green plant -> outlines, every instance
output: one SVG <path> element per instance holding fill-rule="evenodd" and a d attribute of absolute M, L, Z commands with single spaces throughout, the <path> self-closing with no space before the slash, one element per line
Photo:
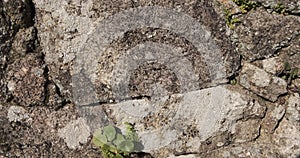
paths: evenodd
<path fill-rule="evenodd" d="M 273 11 L 276 13 L 281 14 L 285 14 L 286 12 L 285 8 L 282 2 L 278 2 L 276 6 L 274 8 L 273 6 Z"/>
<path fill-rule="evenodd" d="M 252 1 L 248 0 L 233 0 L 233 2 L 237 4 L 240 8 L 242 12 L 242 13 L 246 13 L 252 9 L 254 9 L 259 6 L 257 2 Z"/>
<path fill-rule="evenodd" d="M 280 77 L 286 80 L 289 85 L 292 82 L 290 81 L 298 77 L 298 70 L 299 72 L 298 68 L 291 67 L 290 63 L 286 61 L 283 64 L 283 68 L 279 75 L 279 77 Z"/>
<path fill-rule="evenodd" d="M 241 22 L 238 18 L 234 18 L 233 15 L 233 13 L 232 15 L 228 9 L 225 9 L 224 11 L 225 15 L 226 23 L 232 30 L 234 28 L 234 24 L 236 23 L 240 23 Z"/>
<path fill-rule="evenodd" d="M 101 148 L 101 152 L 103 157 L 106 158 L 122 158 L 129 157 L 129 154 L 133 152 L 138 152 L 142 150 L 142 145 L 139 141 L 139 139 L 133 125 L 129 123 L 125 123 L 126 127 L 126 131 L 125 135 L 123 135 L 120 129 L 112 125 L 105 126 L 102 130 L 100 129 L 95 132 L 93 136 L 92 142 L 97 146 Z"/>
<path fill-rule="evenodd" d="M 232 85 L 236 85 L 237 84 L 237 80 L 234 78 L 232 79 L 230 79 L 230 84 Z"/>

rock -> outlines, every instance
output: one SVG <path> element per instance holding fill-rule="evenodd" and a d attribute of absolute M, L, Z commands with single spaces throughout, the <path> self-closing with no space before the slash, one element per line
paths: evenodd
<path fill-rule="evenodd" d="M 11 106 L 8 111 L 7 116 L 9 121 L 11 122 L 22 121 L 26 120 L 30 118 L 28 113 L 23 107 L 17 106 Z"/>
<path fill-rule="evenodd" d="M 12 55 L 10 60 L 15 60 L 18 58 L 23 57 L 28 53 L 32 53 L 35 49 L 36 43 L 36 34 L 37 30 L 33 27 L 31 27 L 24 29 L 20 29 L 16 35 L 15 36 L 14 42 L 12 44 L 11 52 L 10 52 Z"/>
<path fill-rule="evenodd" d="M 277 75 L 281 73 L 284 68 L 284 60 L 282 58 L 278 57 L 272 57 L 274 58 L 270 58 L 262 60 L 255 61 L 254 64 L 255 65 L 260 68 L 269 73 L 276 76 Z"/>
<path fill-rule="evenodd" d="M 39 31 L 38 36 L 40 39 L 41 51 L 45 56 L 45 62 L 49 70 L 49 77 L 54 84 L 58 87 L 58 91 L 61 96 L 64 100 L 69 101 L 73 100 L 72 95 L 72 88 L 71 84 L 72 80 L 72 74 L 70 71 L 72 68 L 72 64 L 76 54 L 80 50 L 81 44 L 84 40 L 89 31 L 93 30 L 93 21 L 89 17 L 88 12 L 90 8 L 90 1 L 82 3 L 78 1 L 72 1 L 76 4 L 76 8 L 78 7 L 82 9 L 82 12 L 80 11 L 83 16 L 80 16 L 76 14 L 68 14 L 72 12 L 70 8 L 67 1 L 45 1 L 33 0 L 36 10 L 35 25 Z M 78 12 L 80 9 L 75 11 Z"/>
<path fill-rule="evenodd" d="M 9 126 L 11 125 L 11 123 L 8 119 L 8 118 L 1 115 L 0 118 L 0 125 L 1 123 L 0 130 L 0 152 L 1 156 L 5 154 L 3 153 L 8 153 L 11 149 L 11 145 L 12 145 L 14 140 L 12 136 L 13 127 Z M 5 157 L 4 155 L 3 157 Z M 7 155 L 6 157 L 8 157 Z"/>
<path fill-rule="evenodd" d="M 244 14 L 240 14 L 242 9 L 231 0 L 170 0 L 164 1 L 154 0 L 0 0 L 0 106 L 0 147 L 0 157 L 20 157 L 24 155 L 31 157 L 83 157 L 99 157 L 100 151 L 90 143 L 90 133 L 108 124 L 114 124 L 125 131 L 124 122 L 135 123 L 135 128 L 144 144 L 144 151 L 150 152 L 155 157 L 168 157 L 172 155 L 183 157 L 296 157 L 292 152 L 299 152 L 299 121 L 298 94 L 293 94 L 285 105 L 286 82 L 275 76 L 282 65 L 276 65 L 282 61 L 288 61 L 292 67 L 300 68 L 299 55 L 300 32 L 299 5 L 297 0 L 282 1 L 282 5 L 289 15 L 269 14 L 279 5 L 277 0 L 253 0 L 263 5 Z M 242 21 L 231 28 L 226 25 L 227 18 L 238 18 Z M 227 85 L 228 80 L 236 77 L 241 83 L 234 86 Z M 299 83 L 297 78 L 288 87 L 289 92 L 299 92 L 290 90 Z M 233 15 L 224 15 L 224 10 L 229 9 Z M 241 60 L 246 62 L 255 61 L 240 67 Z M 137 152 L 132 157 L 142 157 Z M 14 102 L 21 106 L 11 106 Z M 241 74 L 236 70 L 241 69 Z"/>
<path fill-rule="evenodd" d="M 12 29 L 11 24 L 8 17 L 4 14 L 3 13 L 3 3 L 1 0 L 0 5 L 0 24 L 1 22 L 0 29 L 1 30 L 0 37 L 0 79 L 0 101 L 6 101 L 9 97 L 9 95 L 7 95 L 6 81 L 4 81 L 5 71 L 8 59 L 8 54 L 10 50 L 10 46 L 12 42 L 12 39 L 14 32 Z"/>
<path fill-rule="evenodd" d="M 234 31 L 238 41 L 237 44 L 237 49 L 246 61 L 253 61 L 259 59 L 271 57 L 274 54 L 281 49 L 290 45 L 289 41 L 293 40 L 293 39 L 299 35 L 300 27 L 300 22 L 297 18 L 292 16 L 288 17 L 283 16 L 278 14 L 271 14 L 262 9 L 258 8 L 247 13 L 239 18 L 242 24 L 238 24 Z"/>
<path fill-rule="evenodd" d="M 255 66 L 248 63 L 245 63 L 242 68 L 241 73 L 239 77 L 239 84 L 246 88 L 263 97 L 273 102 L 277 100 L 278 96 L 283 94 L 287 92 L 287 85 L 286 81 L 278 77 L 272 76 L 263 70 Z"/>
<path fill-rule="evenodd" d="M 300 99 L 299 94 L 295 93 L 291 95 L 288 100 L 288 104 L 287 105 L 285 118 L 295 125 L 299 127 L 300 127 Z"/>
<path fill-rule="evenodd" d="M 175 27 L 180 26 L 172 31 L 168 31 L 168 28 L 159 28 L 160 22 L 156 23 L 148 18 L 137 19 L 139 20 L 153 23 L 149 28 L 143 26 L 137 27 L 140 23 L 136 22 L 132 23 L 134 28 L 127 28 L 125 23 L 122 25 L 123 20 L 111 24 L 107 28 L 113 31 L 103 31 L 102 24 L 108 22 L 106 18 L 117 18 L 114 14 L 118 15 L 134 11 L 143 10 L 143 7 L 148 7 L 148 2 L 142 1 L 134 2 L 138 7 L 134 9 L 129 9 L 132 7 L 131 2 L 122 1 L 120 6 L 113 3 L 107 3 L 99 0 L 82 2 L 73 1 L 68 2 L 64 1 L 42 1 L 34 0 L 33 2 L 37 8 L 36 17 L 36 26 L 39 31 L 38 34 L 42 51 L 45 55 L 45 61 L 51 71 L 48 72 L 51 79 L 58 87 L 62 96 L 68 100 L 72 100 L 72 88 L 77 83 L 70 83 L 72 77 L 78 73 L 78 61 L 82 59 L 85 65 L 90 67 L 80 67 L 93 85 L 97 92 L 97 96 L 100 102 L 106 102 L 111 99 L 115 99 L 113 95 L 114 78 L 119 78 L 115 67 L 122 65 L 123 61 L 130 68 L 131 64 L 121 59 L 129 59 L 135 55 L 129 54 L 126 58 L 126 54 L 132 52 L 136 51 L 141 47 L 151 42 L 160 44 L 154 49 L 167 50 L 164 48 L 169 48 L 174 52 L 181 57 L 170 62 L 159 63 L 160 61 L 143 62 L 139 69 L 132 72 L 131 79 L 138 77 L 136 82 L 130 81 L 133 91 L 131 97 L 137 97 L 150 94 L 145 89 L 149 85 L 148 81 L 151 83 L 157 79 L 160 75 L 142 74 L 145 70 L 154 72 L 161 68 L 161 77 L 162 85 L 169 85 L 168 89 L 170 93 L 177 92 L 176 85 L 178 81 L 196 85 L 198 89 L 209 86 L 203 83 L 210 83 L 213 78 L 225 79 L 221 82 L 226 82 L 226 78 L 230 76 L 236 72 L 240 64 L 240 56 L 233 49 L 228 38 L 224 32 L 226 25 L 223 21 L 217 21 L 220 17 L 214 10 L 210 8 L 210 2 L 202 2 L 198 4 L 195 0 L 188 3 L 175 2 L 173 11 L 182 9 L 188 12 L 181 12 L 186 16 L 176 17 L 183 20 L 170 19 L 167 21 L 179 23 L 167 26 Z M 205 38 L 213 37 L 208 42 L 199 36 L 195 35 L 202 31 L 202 29 L 196 29 L 184 30 L 180 32 L 191 32 L 191 38 L 186 38 L 180 33 L 176 33 L 176 29 L 189 29 L 185 25 L 192 21 L 194 22 L 201 21 L 200 25 L 209 26 L 204 32 L 212 33 Z M 117 37 L 107 46 L 101 47 L 101 41 L 107 41 L 96 38 L 106 37 L 100 34 L 111 32 L 113 37 Z M 172 6 L 171 3 L 155 1 L 149 4 L 156 4 L 157 8 L 164 6 Z M 197 81 L 183 81 L 182 76 L 192 76 Z M 184 60 L 185 67 L 179 69 L 174 63 Z M 81 52 L 90 54 L 86 58 L 74 58 L 77 56 L 82 56 Z M 206 48 L 194 43 L 205 43 L 205 45 L 217 45 Z M 145 12 L 143 16 L 161 15 L 159 14 L 153 14 L 150 9 L 149 13 Z M 164 52 L 162 58 L 155 56 L 159 59 L 171 58 Z M 120 26 L 124 26 L 123 32 L 117 33 Z M 131 15 L 130 13 L 127 18 L 140 18 Z M 171 79 L 175 88 L 168 84 Z M 116 8 L 122 8 L 120 14 Z M 187 56 L 182 60 L 182 55 Z M 138 63 L 143 60 L 138 58 Z M 199 20 L 193 20 L 196 16 Z M 49 47 L 54 44 L 57 47 Z M 91 39 L 86 42 L 82 42 L 88 39 Z M 127 73 L 127 70 L 120 71 Z M 193 8 L 193 12 L 188 10 Z M 193 40 L 194 36 L 198 40 Z M 213 51 L 210 49 L 220 49 Z M 90 61 L 85 61 L 88 59 L 93 59 Z M 161 22 L 165 22 L 165 18 Z M 171 68 L 167 66 L 171 64 Z M 181 74 L 177 74 L 178 70 Z M 173 78 L 175 74 L 177 78 Z"/>
<path fill-rule="evenodd" d="M 57 86 L 52 83 L 51 83 L 47 85 L 48 99 L 47 97 L 46 104 L 50 106 L 50 107 L 57 108 L 61 107 L 63 104 L 63 98 L 59 95 L 59 91 Z"/>
<path fill-rule="evenodd" d="M 9 65 L 8 70 L 7 77 L 9 85 L 10 93 L 14 96 L 14 100 L 21 105 L 26 106 L 35 105 L 39 105 L 43 103 L 45 98 L 44 99 L 45 95 L 44 86 L 46 81 L 44 77 L 44 69 L 43 62 L 40 56 L 38 55 L 30 54 L 25 57 L 21 59 L 16 60 L 13 65 Z"/>
<path fill-rule="evenodd" d="M 261 128 L 260 124 L 260 120 L 256 119 L 258 120 L 254 120 L 240 121 L 233 125 L 232 133 L 233 135 L 233 139 L 235 143 L 243 143 L 247 142 L 252 141 L 259 137 L 260 133 L 260 128 Z"/>
<path fill-rule="evenodd" d="M 63 128 L 58 130 L 58 135 L 61 139 L 62 137 L 67 144 L 67 145 L 70 149 L 74 149 L 78 148 L 83 144 L 87 143 L 88 139 L 88 138 L 90 135 L 90 129 L 83 118 L 80 118 L 76 120 L 71 122 L 66 126 Z"/>
<path fill-rule="evenodd" d="M 298 78 L 293 80 L 292 81 L 292 85 L 294 85 L 294 87 L 297 93 L 298 92 L 300 91 L 300 78 Z"/>
<path fill-rule="evenodd" d="M 197 158 L 197 155 L 193 154 L 187 154 L 189 155 L 185 155 L 175 156 L 174 155 L 167 157 L 170 158 Z"/>
<path fill-rule="evenodd" d="M 300 136 L 300 130 L 299 126 L 300 125 L 296 126 L 290 121 L 285 118 L 283 118 L 283 119 L 280 123 L 273 136 L 273 142 L 277 147 L 280 153 L 288 157 L 295 157 L 299 156 L 300 150 L 300 146 L 299 148 L 300 143 L 300 139 L 299 134 Z"/>
<path fill-rule="evenodd" d="M 263 119 L 263 123 L 262 128 L 263 132 L 268 133 L 266 134 L 274 133 L 279 124 L 286 112 L 285 107 L 282 105 L 274 105 L 272 104 L 267 113 L 265 118 Z"/>
<path fill-rule="evenodd" d="M 272 147 L 271 148 L 270 143 L 265 143 L 267 144 L 261 143 L 250 142 L 248 143 L 242 143 L 237 145 L 233 145 L 227 146 L 223 148 L 220 148 L 216 150 L 212 150 L 205 153 L 202 153 L 198 156 L 201 157 L 218 157 L 231 158 L 250 157 L 276 157 L 276 154 L 278 157 L 278 151 Z"/>
<path fill-rule="evenodd" d="M 19 28 L 21 28 L 31 26 L 34 24 L 34 7 L 32 1 L 28 0 L 19 0 L 13 1 L 7 0 L 9 1 L 3 1 L 3 11 L 5 11 L 8 15 L 9 16 L 13 26 Z"/>
<path fill-rule="evenodd" d="M 286 12 L 293 14 L 299 14 L 300 12 L 300 2 L 297 0 L 282 1 L 272 0 L 255 0 L 255 1 L 260 3 L 265 7 L 270 8 L 273 12 L 276 7 L 281 7 Z M 281 4 L 282 6 L 279 5 Z"/>
<path fill-rule="evenodd" d="M 215 135 L 216 132 L 232 130 L 237 120 L 250 117 L 257 118 L 264 116 L 265 111 L 265 107 L 261 106 L 258 101 L 253 101 L 248 93 L 241 90 L 241 93 L 231 90 L 225 86 L 220 86 L 198 91 L 189 92 L 184 94 L 175 94 L 168 97 L 164 97 L 159 100 L 151 100 L 145 99 L 124 101 L 116 104 L 108 104 L 103 107 L 99 106 L 87 107 L 92 111 L 100 113 L 103 108 L 108 118 L 114 121 L 119 128 L 125 130 L 124 122 L 129 122 L 135 124 L 136 129 L 144 146 L 144 151 L 147 152 L 155 153 L 161 157 L 164 152 L 157 149 L 164 148 L 171 154 L 177 152 L 198 152 L 200 146 L 207 139 Z M 258 136 L 257 130 L 261 127 L 258 122 L 252 122 L 251 131 L 245 130 L 244 133 L 250 132 L 249 137 L 240 138 L 243 140 L 248 141 L 252 140 Z M 242 133 L 236 132 L 237 137 L 242 137 Z M 216 145 L 221 141 L 212 142 Z M 247 123 L 240 125 L 246 127 Z M 222 146 L 227 143 L 226 142 L 222 142 Z M 239 128 L 239 124 L 235 129 Z"/>

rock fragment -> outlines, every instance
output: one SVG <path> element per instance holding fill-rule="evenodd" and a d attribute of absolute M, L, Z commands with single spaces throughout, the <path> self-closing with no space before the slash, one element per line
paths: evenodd
<path fill-rule="evenodd" d="M 299 127 L 300 127 L 300 99 L 299 94 L 296 93 L 294 94 L 288 99 L 288 103 L 286 111 L 286 113 L 285 117 L 292 123 L 293 123 Z"/>
<path fill-rule="evenodd" d="M 75 149 L 79 147 L 80 147 L 81 144 L 83 144 L 87 143 L 88 139 L 88 138 L 90 135 L 90 129 L 83 118 L 80 118 L 76 120 L 69 123 L 67 126 L 63 128 L 58 130 L 58 136 L 64 139 L 70 149 Z"/>
<path fill-rule="evenodd" d="M 259 59 L 268 58 L 272 56 L 285 47 L 290 46 L 292 40 L 299 35 L 300 27 L 300 23 L 297 17 L 289 16 L 284 16 L 277 14 L 269 14 L 266 10 L 259 8 L 255 9 L 257 10 L 253 10 L 244 15 L 239 18 L 243 24 L 238 24 L 235 30 L 234 30 L 237 37 L 237 49 L 246 61 L 254 61 Z"/>
<path fill-rule="evenodd" d="M 271 104 L 269 109 L 267 113 L 265 119 L 264 117 L 262 126 L 263 132 L 270 134 L 274 133 L 274 132 L 278 126 L 280 122 L 284 116 L 286 112 L 285 107 L 282 105 L 277 105 Z"/>
<path fill-rule="evenodd" d="M 240 121 L 235 124 L 232 133 L 234 138 L 234 142 L 239 143 L 243 143 L 251 141 L 257 138 L 260 134 L 260 120 L 250 120 L 246 121 Z"/>
<path fill-rule="evenodd" d="M 30 118 L 28 113 L 27 112 L 23 107 L 17 106 L 12 106 L 8 109 L 8 113 L 7 116 L 9 121 L 12 122 L 20 121 L 25 120 Z"/>
<path fill-rule="evenodd" d="M 278 77 L 273 76 L 269 74 L 265 71 L 251 64 L 247 63 L 245 63 L 242 69 L 241 73 L 239 77 L 239 81 L 240 85 L 252 91 L 262 97 L 273 102 L 275 102 L 279 96 L 286 93 L 287 91 L 287 85 L 286 81 Z"/>
<path fill-rule="evenodd" d="M 279 125 L 274 134 L 273 140 L 278 149 L 281 154 L 287 157 L 297 157 L 300 152 L 300 130 L 299 126 L 296 126 L 290 121 L 285 118 L 283 118 Z"/>
<path fill-rule="evenodd" d="M 21 59 L 15 61 L 14 64 L 11 64 L 8 69 L 8 75 L 7 73 L 8 83 L 8 89 L 12 91 L 9 92 L 14 96 L 14 101 L 24 106 L 39 105 L 43 103 L 45 98 L 44 86 L 46 81 L 44 77 L 44 69 L 43 62 L 40 56 L 38 55 L 32 54 L 28 54 L 27 56 Z"/>

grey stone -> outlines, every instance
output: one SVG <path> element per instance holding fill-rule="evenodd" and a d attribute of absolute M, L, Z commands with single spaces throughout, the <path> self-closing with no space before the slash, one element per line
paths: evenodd
<path fill-rule="evenodd" d="M 285 107 L 283 105 L 271 104 L 266 115 L 263 120 L 262 125 L 262 132 L 267 134 L 271 134 L 275 131 L 286 112 Z"/>
<path fill-rule="evenodd" d="M 232 134 L 233 134 L 233 138 L 235 143 L 243 143 L 252 141 L 259 137 L 260 133 L 260 128 L 261 128 L 260 124 L 260 120 L 256 120 L 240 121 L 233 125 Z"/>
<path fill-rule="evenodd" d="M 34 23 L 33 18 L 34 20 L 34 10 L 33 6 L 32 1 L 26 0 L 19 0 L 13 1 L 7 0 L 9 1 L 3 1 L 3 11 L 5 11 L 8 15 L 9 16 L 13 26 L 18 28 L 29 27 L 27 26 L 32 26 Z"/>
<path fill-rule="evenodd" d="M 273 74 L 271 75 L 276 75 L 280 73 L 284 68 L 284 62 L 281 58 L 277 57 L 273 57 L 275 58 L 270 58 L 263 60 L 262 61 L 262 68 L 267 72 Z"/>
<path fill-rule="evenodd" d="M 179 157 L 294 157 L 299 153 L 299 121 L 298 94 L 292 94 L 285 105 L 286 83 L 276 76 L 282 66 L 281 61 L 288 61 L 292 67 L 300 68 L 299 55 L 299 1 L 293 0 L 281 2 L 290 15 L 269 14 L 279 3 L 275 0 L 255 0 L 263 5 L 242 15 L 241 10 L 232 0 L 165 0 L 37 0 L 0 0 L 0 105 L 0 123 L 0 153 L 5 157 L 18 157 L 25 155 L 32 157 L 97 157 L 102 153 L 89 143 L 90 133 L 110 123 L 114 123 L 124 131 L 124 122 L 134 122 L 145 147 L 144 151 L 149 151 L 155 157 L 167 157 L 171 155 L 188 155 Z M 243 61 L 255 61 L 256 67 L 245 65 L 241 67 L 241 73 L 237 77 L 242 84 L 233 86 L 219 86 L 235 75 L 240 65 L 240 54 Z M 242 23 L 236 23 L 234 28 L 226 27 L 226 16 L 223 9 L 229 9 Z M 300 84 L 297 78 L 288 87 L 289 92 L 297 92 L 293 86 Z M 27 111 L 20 107 L 10 109 L 11 101 L 26 107 Z M 76 107 L 72 104 L 87 105 L 83 107 Z M 77 113 L 83 118 L 70 122 L 78 117 Z M 265 100 L 275 101 L 279 97 L 278 102 L 272 103 Z M 105 48 L 100 42 L 107 42 Z M 96 53 L 99 58 L 93 58 Z M 83 59 L 81 64 L 78 59 Z"/>
<path fill-rule="evenodd" d="M 239 84 L 246 88 L 263 97 L 269 100 L 274 102 L 277 100 L 278 96 L 287 92 L 287 85 L 286 81 L 278 77 L 272 76 L 263 70 L 255 66 L 248 63 L 244 63 L 241 73 L 239 77 Z"/>
<path fill-rule="evenodd" d="M 58 136 L 64 139 L 64 140 L 67 144 L 67 145 L 70 149 L 74 149 L 79 148 L 81 144 L 83 144 L 87 143 L 88 139 L 88 138 L 90 135 L 90 129 L 86 122 L 83 118 L 79 118 L 79 119 L 73 121 L 63 128 L 58 130 Z"/>
<path fill-rule="evenodd" d="M 260 3 L 265 7 L 270 8 L 274 11 L 275 8 L 279 6 L 279 4 L 282 4 L 283 9 L 287 12 L 294 14 L 299 14 L 300 12 L 300 2 L 297 0 L 282 1 L 272 0 L 255 0 L 255 1 Z"/>
<path fill-rule="evenodd" d="M 300 127 L 299 124 L 300 126 L 300 99 L 299 94 L 295 93 L 293 94 L 289 97 L 286 110 L 286 114 L 285 116 L 289 121 L 289 122 L 293 123 L 297 126 Z"/>
<path fill-rule="evenodd" d="M 168 22 L 181 24 L 161 25 L 155 20 L 151 21 L 151 15 L 160 16 L 159 10 L 154 13 L 155 8 L 148 14 L 141 12 L 136 17 L 129 14 L 127 18 L 135 18 L 141 15 L 140 22 L 135 22 L 127 26 L 126 21 L 122 20 L 107 25 L 106 30 L 101 27 L 106 23 L 109 22 L 109 18 L 115 19 L 114 14 L 120 15 L 126 13 L 136 13 L 144 7 L 149 5 L 143 1 L 133 2 L 141 6 L 131 10 L 132 5 L 129 1 L 119 2 L 123 5 L 118 5 L 101 1 L 91 0 L 83 2 L 75 1 L 70 2 L 60 1 L 46 1 L 48 2 L 34 0 L 35 7 L 39 9 L 36 14 L 36 26 L 39 31 L 38 35 L 41 40 L 40 42 L 42 51 L 45 55 L 45 62 L 51 69 L 49 75 L 53 81 L 59 88 L 61 94 L 68 100 L 72 100 L 72 86 L 76 88 L 76 83 L 71 83 L 71 78 L 75 73 L 79 73 L 77 68 L 79 59 L 83 60 L 84 71 L 97 91 L 97 96 L 100 102 L 106 102 L 110 99 L 115 99 L 113 87 L 113 77 L 118 78 L 114 73 L 120 73 L 112 70 L 123 62 L 130 67 L 129 63 L 124 61 L 120 61 L 126 54 L 131 51 L 130 48 L 138 48 L 140 43 L 153 42 L 168 45 L 175 52 L 178 57 L 169 62 L 161 64 L 153 63 L 145 63 L 140 69 L 133 73 L 137 73 L 138 77 L 136 83 L 129 83 L 137 88 L 130 97 L 136 97 L 144 95 L 149 95 L 147 91 L 142 90 L 150 87 L 143 87 L 145 79 L 151 82 L 160 76 L 145 76 L 139 73 L 143 72 L 145 67 L 151 70 L 162 69 L 163 85 L 167 85 L 170 80 L 183 81 L 180 77 L 176 80 L 174 78 L 174 74 L 170 75 L 165 66 L 173 64 L 172 71 L 177 69 L 185 70 L 186 66 L 182 68 L 175 66 L 176 60 L 181 60 L 182 55 L 186 56 L 185 65 L 193 65 L 192 69 L 189 69 L 184 76 L 195 76 L 197 80 L 192 82 L 184 81 L 186 83 L 197 85 L 197 89 L 204 87 L 209 87 L 208 83 L 215 77 L 223 79 L 225 83 L 227 78 L 237 71 L 240 63 L 240 56 L 234 52 L 229 40 L 227 36 L 222 32 L 218 32 L 214 29 L 210 27 L 205 27 L 206 30 L 181 26 L 183 25 L 195 27 L 200 26 L 190 24 L 192 17 L 186 16 L 179 17 L 180 13 L 176 12 L 176 18 L 172 20 L 172 16 L 165 16 L 161 14 L 164 19 L 159 21 L 167 23 L 165 19 L 169 19 Z M 190 13 L 189 9 L 194 8 L 195 2 L 183 3 L 175 2 L 177 7 L 173 9 L 175 11 L 180 8 L 186 10 L 187 13 L 201 15 L 196 17 L 202 22 L 198 24 L 206 26 L 213 26 L 219 29 L 225 29 L 225 24 L 216 20 L 210 20 L 220 18 L 216 12 L 206 7 L 211 2 L 200 2 L 206 5 L 198 4 L 202 9 L 195 9 L 195 13 Z M 99 40 L 105 32 L 111 34 L 111 38 L 116 37 L 115 41 L 108 40 L 112 43 L 103 52 L 101 42 L 107 41 L 103 39 Z M 155 3 L 156 9 L 163 6 L 170 6 L 170 2 L 164 2 L 154 1 L 148 3 L 153 4 Z M 147 23 L 152 22 L 151 27 L 146 29 L 142 26 L 138 27 L 144 19 Z M 167 87 L 170 93 L 178 92 L 176 88 Z M 196 36 L 203 31 L 206 37 Z M 117 8 L 122 8 L 125 12 L 118 12 Z M 118 28 L 122 28 L 123 32 L 117 32 Z M 212 40 L 204 41 L 203 40 L 211 37 Z M 176 35 L 176 31 L 183 32 Z M 58 47 L 51 47 L 48 45 L 55 45 Z M 197 38 L 198 40 L 191 40 L 191 38 Z M 205 48 L 208 44 L 207 50 L 201 50 Z M 191 41 L 188 44 L 186 38 Z M 121 37 L 126 33 L 128 36 Z M 199 20 L 194 20 L 194 24 Z M 199 46 L 199 42 L 204 44 Z M 212 46 L 213 42 L 217 46 Z M 136 77 L 132 73 L 132 78 Z M 129 29 L 128 26 L 134 27 Z M 219 50 L 215 50 L 218 46 Z M 132 19 L 130 21 L 136 21 Z M 89 61 L 85 60 L 93 59 Z"/>
<path fill-rule="evenodd" d="M 18 32 L 15 36 L 15 38 L 12 44 L 11 51 L 10 53 L 13 54 L 13 58 L 17 58 L 24 57 L 27 53 L 31 53 L 34 51 L 36 43 L 35 44 L 36 36 L 36 29 L 33 27 L 28 27 L 30 28 L 20 29 Z"/>
<path fill-rule="evenodd" d="M 300 125 L 296 126 L 290 121 L 285 118 L 283 118 L 283 119 L 280 123 L 274 134 L 273 141 L 273 142 L 277 147 L 277 148 L 282 155 L 284 155 L 288 157 L 297 157 L 300 152 L 299 143 L 300 145 L 300 139 L 299 134 L 300 136 L 300 130 L 299 126 Z"/>
<path fill-rule="evenodd" d="M 28 120 L 30 118 L 29 114 L 23 107 L 17 106 L 11 106 L 8 110 L 7 116 L 9 121 L 11 122 L 22 121 Z"/>
<path fill-rule="evenodd" d="M 237 50 L 243 56 L 245 60 L 249 61 L 253 61 L 259 59 L 268 58 L 274 55 L 278 51 L 285 47 L 290 45 L 289 41 L 291 41 L 299 35 L 300 27 L 300 23 L 297 17 L 290 16 L 286 17 L 278 14 L 271 14 L 260 8 L 255 10 L 250 11 L 248 14 L 244 15 L 239 18 L 242 22 L 242 24 L 238 24 L 234 32 L 236 33 L 238 42 L 237 43 Z"/>
<path fill-rule="evenodd" d="M 144 151 L 154 153 L 159 156 L 166 156 L 159 148 L 167 148 L 168 151 L 174 154 L 172 151 L 181 152 L 179 151 L 197 152 L 204 141 L 214 135 L 215 132 L 224 131 L 234 131 L 234 125 L 236 121 L 241 119 L 244 117 L 252 117 L 256 118 L 264 115 L 265 109 L 258 102 L 253 103 L 251 97 L 244 92 L 240 93 L 231 90 L 225 86 L 220 86 L 181 94 L 175 94 L 168 97 L 163 97 L 159 100 L 152 101 L 147 99 L 135 100 L 130 100 L 114 104 L 110 104 L 104 105 L 105 113 L 109 115 L 107 117 L 113 120 L 119 128 L 125 130 L 124 122 L 128 122 L 136 124 L 136 129 L 144 146 Z M 249 138 L 241 138 L 242 140 L 249 141 L 254 139 L 258 136 L 257 131 L 260 127 L 259 123 L 253 122 L 252 127 L 254 130 Z M 102 108 L 97 107 L 89 107 L 92 111 L 100 113 Z M 234 132 L 232 133 L 237 133 L 237 137 L 242 136 L 242 133 Z M 222 146 L 226 143 L 227 142 L 223 142 Z M 246 128 L 244 132 L 248 132 Z"/>

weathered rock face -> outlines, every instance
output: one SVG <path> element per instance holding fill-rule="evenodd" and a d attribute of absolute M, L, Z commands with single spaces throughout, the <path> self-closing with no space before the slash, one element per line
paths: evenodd
<path fill-rule="evenodd" d="M 220 131 L 227 132 L 232 134 L 229 139 L 234 142 L 238 143 L 249 142 L 259 137 L 260 132 L 260 119 L 264 117 L 266 109 L 260 99 L 254 97 L 247 92 L 241 89 L 237 92 L 229 89 L 233 88 L 221 86 L 203 90 L 186 93 L 182 95 L 174 95 L 168 98 L 164 98 L 154 103 L 145 99 L 122 102 L 117 104 L 105 105 L 104 109 L 106 113 L 110 113 L 109 117 L 116 122 L 118 126 L 123 127 L 122 122 L 130 122 L 135 124 L 144 146 L 144 151 L 152 152 L 156 153 L 156 157 L 165 157 L 171 154 L 175 154 L 187 152 L 204 152 L 203 143 L 212 136 Z M 229 142 L 222 135 L 220 139 L 212 139 L 210 146 L 216 148 L 226 146 Z M 93 107 L 93 111 L 100 111 L 101 107 Z M 164 148 L 158 152 L 154 150 L 159 148 Z"/>
<path fill-rule="evenodd" d="M 259 95 L 273 102 L 277 100 L 278 96 L 283 94 L 287 92 L 287 85 L 286 81 L 278 77 L 276 77 L 272 76 L 263 70 L 256 67 L 250 64 L 245 63 L 242 68 L 241 73 L 239 77 L 239 83 L 244 87 L 253 91 Z"/>
<path fill-rule="evenodd" d="M 231 0 L 185 0 L 181 1 L 155 0 L 148 1 L 94 0 L 0 0 L 0 157 L 19 157 L 25 155 L 29 157 L 99 157 L 100 153 L 99 149 L 91 143 L 92 132 L 109 124 L 113 124 L 122 130 L 126 130 L 124 122 L 133 123 L 143 147 L 142 151 L 150 154 L 146 155 L 137 153 L 130 155 L 134 157 L 184 157 L 296 157 L 300 152 L 299 124 L 300 81 L 297 69 L 300 69 L 300 34 L 299 1 L 291 0 L 280 3 L 274 0 L 262 1 L 258 0 L 256 9 L 249 7 L 245 13 L 242 6 L 249 5 L 247 1 L 237 3 Z"/>
<path fill-rule="evenodd" d="M 282 1 L 270 0 L 255 0 L 255 1 L 260 3 L 265 7 L 269 9 L 270 11 L 274 11 L 276 9 L 280 9 L 280 8 L 286 12 L 290 12 L 292 14 L 299 14 L 300 12 L 300 5 L 299 1 L 295 0 Z"/>
<path fill-rule="evenodd" d="M 19 1 L 1 1 L 1 14 L 0 19 L 1 23 L 0 48 L 1 51 L 0 56 L 0 86 L 1 90 L 0 95 L 0 100 L 4 101 L 11 98 L 12 94 L 14 100 L 19 103 L 26 106 L 43 103 L 44 97 L 44 86 L 45 80 L 43 72 L 43 64 L 44 62 L 41 53 L 35 51 L 36 46 L 37 30 L 33 27 L 34 23 L 35 9 L 33 3 L 30 1 L 24 0 L 26 1 L 17 0 Z"/>
<path fill-rule="evenodd" d="M 238 24 L 235 32 L 238 39 L 237 46 L 238 51 L 242 54 L 245 59 L 251 61 L 270 57 L 277 53 L 281 49 L 287 47 L 291 44 L 290 41 L 296 40 L 295 37 L 299 36 L 300 29 L 300 25 L 299 18 L 292 16 L 286 16 L 275 14 L 271 14 L 261 9 L 260 9 L 250 11 L 247 15 L 241 17 L 241 24 Z"/>

